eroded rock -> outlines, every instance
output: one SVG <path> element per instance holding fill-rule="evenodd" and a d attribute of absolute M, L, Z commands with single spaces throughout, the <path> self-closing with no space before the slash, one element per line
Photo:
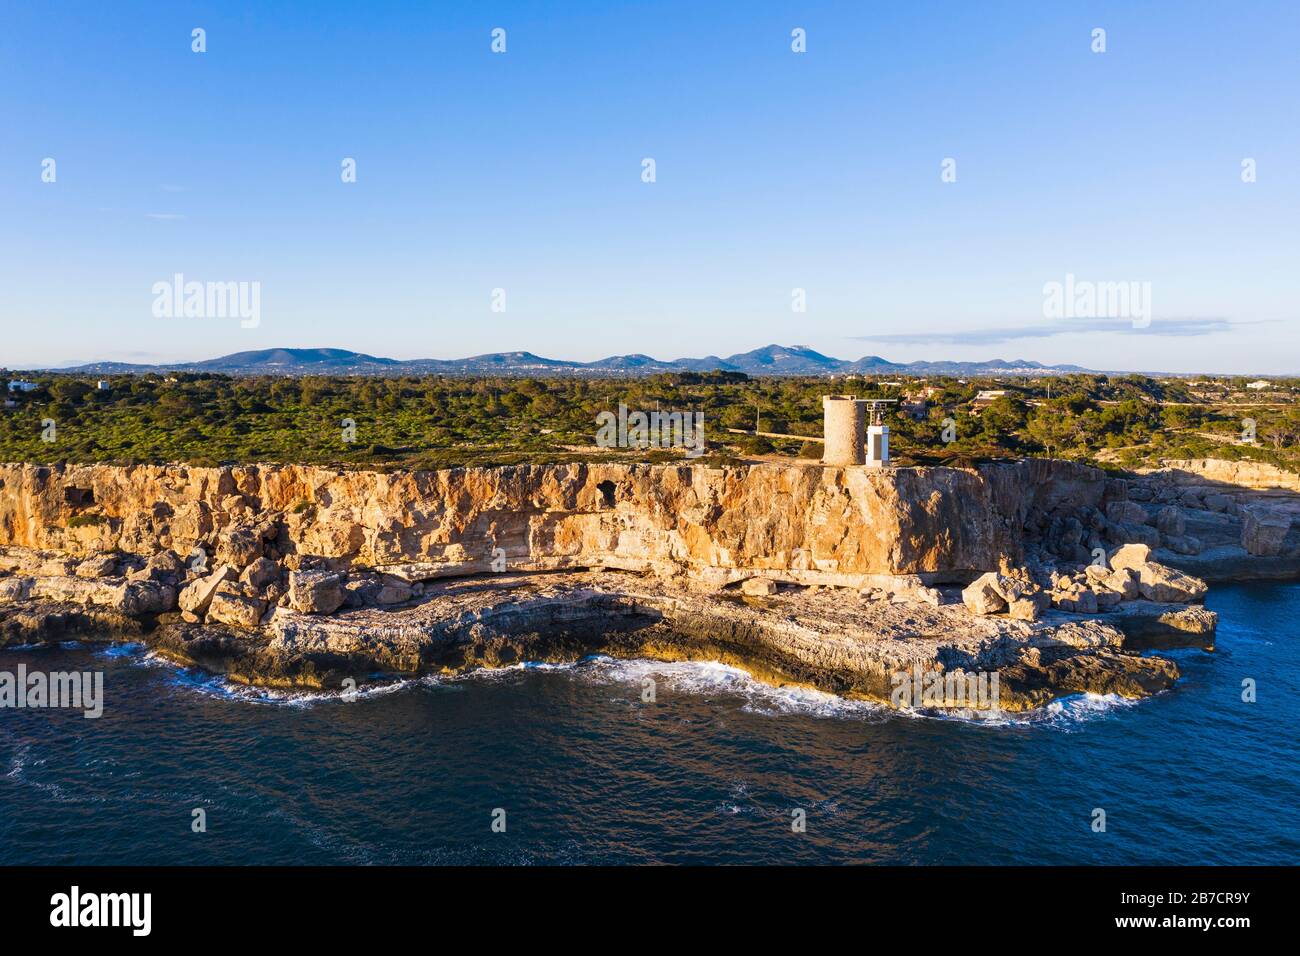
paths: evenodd
<path fill-rule="evenodd" d="M 1149 562 L 1151 555 L 1151 548 L 1144 544 L 1125 544 L 1111 552 L 1108 558 L 1109 565 L 1112 569 L 1139 568 Z"/>
<path fill-rule="evenodd" d="M 1279 510 L 1257 506 L 1252 506 L 1243 509 L 1241 544 L 1250 555 L 1265 556 L 1277 555 L 1281 552 L 1284 540 L 1290 529 L 1292 520 L 1290 515 Z"/>
<path fill-rule="evenodd" d="M 222 583 L 235 580 L 237 576 L 235 570 L 228 565 L 223 565 L 207 576 L 196 580 L 187 585 L 179 594 L 179 606 L 181 610 L 200 617 L 207 612 L 214 594 Z"/>
<path fill-rule="evenodd" d="M 343 605 L 345 598 L 343 586 L 346 576 L 341 573 L 322 570 L 301 570 L 289 572 L 288 604 L 293 610 L 308 614 L 331 614 Z"/>
<path fill-rule="evenodd" d="M 265 602 L 243 589 L 249 586 L 230 581 L 222 581 L 211 597 L 206 619 L 232 626 L 246 628 L 254 628 L 258 626 L 266 609 Z"/>
<path fill-rule="evenodd" d="M 1208 588 L 1204 581 L 1194 577 L 1156 563 L 1148 563 L 1138 568 L 1139 582 L 1139 590 L 1142 596 L 1148 600 L 1159 603 L 1194 603 L 1202 600 Z"/>
<path fill-rule="evenodd" d="M 86 578 L 102 578 L 116 576 L 119 562 L 113 555 L 107 554 L 90 556 L 78 564 L 74 572 L 76 576 Z"/>
<path fill-rule="evenodd" d="M 1007 603 L 998 587 L 998 574 L 994 572 L 986 572 L 962 590 L 962 602 L 972 614 L 983 615 L 1000 613 L 1007 609 Z"/>

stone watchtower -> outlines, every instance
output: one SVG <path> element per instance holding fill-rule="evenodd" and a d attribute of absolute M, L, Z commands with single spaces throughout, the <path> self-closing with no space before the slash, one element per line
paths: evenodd
<path fill-rule="evenodd" d="M 863 465 L 865 461 L 864 423 L 866 402 L 853 396 L 826 395 L 822 397 L 824 416 L 824 445 L 823 464 L 840 466 Z"/>
<path fill-rule="evenodd" d="M 888 438 L 888 426 L 883 424 L 883 412 L 889 401 L 859 399 L 854 396 L 823 396 L 824 424 L 824 446 L 823 463 L 828 465 L 882 467 L 889 463 Z M 872 417 L 869 432 L 865 425 L 868 411 Z"/>

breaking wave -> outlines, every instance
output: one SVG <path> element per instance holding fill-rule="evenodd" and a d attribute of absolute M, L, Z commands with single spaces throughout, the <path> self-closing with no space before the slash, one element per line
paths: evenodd
<path fill-rule="evenodd" d="M 537 673 L 565 674 L 571 679 L 626 688 L 629 700 L 638 698 L 647 679 L 655 681 L 656 697 L 666 692 L 740 701 L 742 711 L 767 716 L 795 715 L 818 718 L 876 722 L 905 718 L 957 722 L 986 727 L 1043 727 L 1071 732 L 1086 723 L 1111 717 L 1141 702 L 1116 695 L 1081 694 L 1063 698 L 1035 711 L 1011 713 L 948 709 L 894 709 L 879 703 L 850 699 L 809 688 L 793 686 L 778 687 L 760 681 L 741 668 L 714 661 L 665 662 L 646 659 L 618 659 L 598 654 L 568 663 L 527 662 L 454 674 L 391 679 L 379 674 L 353 691 L 264 688 L 246 685 L 194 668 L 177 664 L 137 644 L 119 645 L 97 653 L 112 657 L 134 657 L 138 666 L 164 668 L 174 686 L 212 697 L 257 704 L 302 707 L 335 702 L 352 702 L 401 692 L 417 687 L 451 689 L 476 683 L 520 680 Z"/>

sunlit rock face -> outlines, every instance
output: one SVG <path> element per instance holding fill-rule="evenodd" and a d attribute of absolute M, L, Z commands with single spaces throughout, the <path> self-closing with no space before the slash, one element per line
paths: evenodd
<path fill-rule="evenodd" d="M 271 465 L 201 468 L 182 466 L 0 466 L 0 544 L 81 554 L 115 550 L 148 555 L 168 547 L 184 557 L 199 545 L 212 552 L 240 528 L 254 530 L 275 556 L 316 556 L 368 566 L 409 565 L 415 578 L 478 570 L 539 570 L 570 567 L 615 567 L 724 583 L 760 569 L 797 582 L 854 585 L 869 575 L 916 574 L 956 578 L 1022 560 L 1027 526 L 1101 505 L 1106 484 L 1102 471 L 1066 462 L 1033 460 L 983 465 L 975 469 L 909 468 L 874 470 L 803 463 L 710 468 L 699 465 L 575 464 L 385 473 Z"/>

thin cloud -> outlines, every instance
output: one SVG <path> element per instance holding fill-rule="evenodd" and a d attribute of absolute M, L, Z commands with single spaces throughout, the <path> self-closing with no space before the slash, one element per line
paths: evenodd
<path fill-rule="evenodd" d="M 146 217 L 151 219 L 163 221 L 173 221 L 186 219 L 186 215 L 171 213 L 145 213 Z"/>
<path fill-rule="evenodd" d="M 1195 337 L 1230 331 L 1238 324 L 1221 317 L 1153 318 L 1149 325 L 1136 327 L 1131 319 L 1079 319 L 1044 325 L 957 330 L 920 333 L 883 333 L 850 337 L 855 340 L 900 345 L 948 344 L 953 345 L 993 345 L 1025 340 L 1053 338 L 1058 336 L 1093 333 L 1109 333 L 1179 337 Z"/>

